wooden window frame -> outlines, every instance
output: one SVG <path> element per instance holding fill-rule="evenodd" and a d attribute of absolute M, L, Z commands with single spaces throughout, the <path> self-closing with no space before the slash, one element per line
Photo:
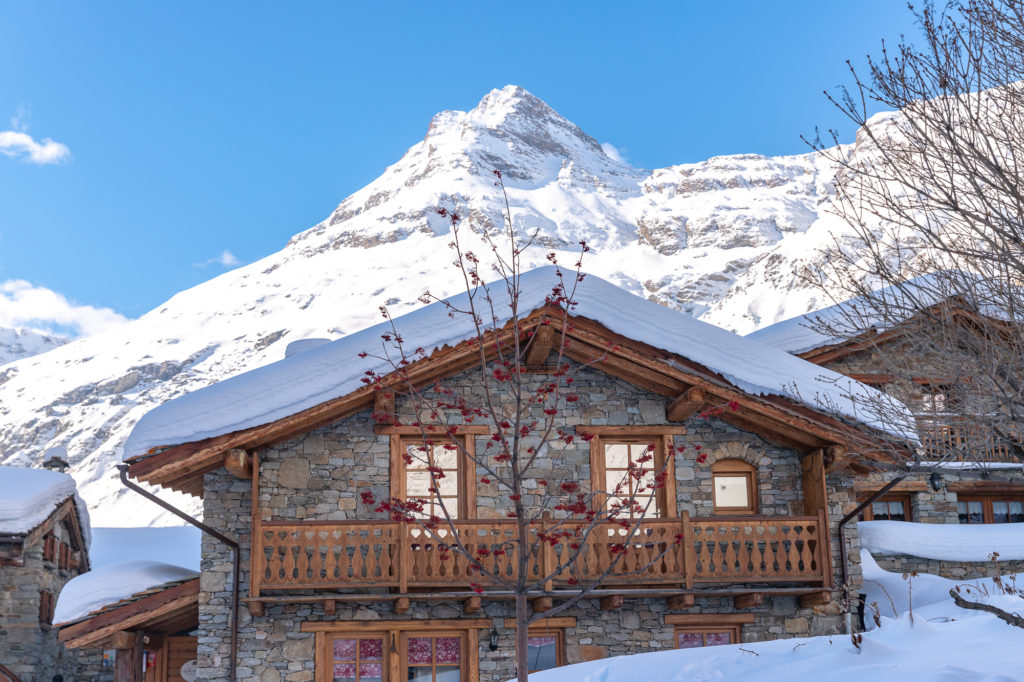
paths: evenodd
<path fill-rule="evenodd" d="M 1024 495 L 1002 494 L 980 495 L 981 494 L 965 495 L 958 494 L 957 498 L 958 506 L 958 522 L 959 520 L 959 503 L 980 502 L 982 505 L 983 520 L 981 524 L 972 524 L 969 522 L 960 522 L 961 525 L 976 525 L 995 524 L 992 503 L 995 501 L 1018 502 L 1024 503 Z"/>
<path fill-rule="evenodd" d="M 370 621 L 306 622 L 300 624 L 300 631 L 316 633 L 315 648 L 315 682 L 333 682 L 332 640 L 336 637 L 367 637 L 382 636 L 384 643 L 384 678 L 386 682 L 401 682 L 404 667 L 402 637 L 407 635 L 446 636 L 453 634 L 464 635 L 462 671 L 466 680 L 479 680 L 479 630 L 492 628 L 493 620 L 488 619 L 460 619 L 442 620 L 436 619 Z"/>
<path fill-rule="evenodd" d="M 656 491 L 657 503 L 661 510 L 658 515 L 648 515 L 647 518 L 677 518 L 676 479 L 674 458 L 665 461 L 666 454 L 673 445 L 673 435 L 686 433 L 684 428 L 672 426 L 660 427 L 584 427 L 578 427 L 578 432 L 591 434 L 590 450 L 591 492 L 603 490 L 606 483 L 606 476 L 604 446 L 608 444 L 624 443 L 637 444 L 655 444 L 654 463 L 655 472 L 661 471 L 663 465 L 667 475 L 663 486 Z M 603 508 L 607 495 L 595 493 L 592 500 L 595 508 Z"/>
<path fill-rule="evenodd" d="M 565 644 L 565 629 L 570 627 L 575 628 L 577 624 L 576 617 L 554 617 L 539 620 L 528 626 L 528 636 L 548 636 L 553 635 L 557 638 L 556 647 L 556 667 L 562 667 L 567 665 L 567 660 Z M 506 618 L 504 622 L 504 628 L 515 631 L 517 626 L 515 618 Z M 532 670 L 528 672 L 540 672 Z"/>
<path fill-rule="evenodd" d="M 754 623 L 754 613 L 742 613 L 740 614 L 666 614 L 665 619 L 665 624 L 673 626 L 673 648 L 678 648 L 678 638 L 680 633 L 699 633 L 703 635 L 709 632 L 718 632 L 727 631 L 731 633 L 734 645 L 742 643 L 742 626 Z"/>
<path fill-rule="evenodd" d="M 459 507 L 454 518 L 461 520 L 475 519 L 477 514 L 476 493 L 477 489 L 475 457 L 476 449 L 476 433 L 457 433 L 454 437 L 462 445 L 458 453 L 458 482 Z M 411 444 L 423 445 L 423 434 L 417 428 L 414 432 L 396 429 L 390 435 L 390 494 L 392 498 L 407 499 L 406 487 L 407 479 L 407 466 L 402 454 L 406 445 Z M 443 434 L 429 437 L 439 440 L 448 438 Z"/>
<path fill-rule="evenodd" d="M 711 480 L 713 513 L 717 515 L 757 515 L 759 506 L 758 473 L 757 467 L 744 460 L 733 458 L 717 460 L 711 466 Z M 719 506 L 716 501 L 715 490 L 715 480 L 718 476 L 731 477 L 744 476 L 747 480 L 747 505 L 743 507 L 729 507 Z"/>
<path fill-rule="evenodd" d="M 420 637 L 434 639 L 456 637 L 460 638 L 460 680 L 478 679 L 475 677 L 471 678 L 469 670 L 470 648 L 469 632 L 465 629 L 444 629 L 440 630 L 430 629 L 411 629 L 400 632 L 398 640 L 399 680 L 404 680 L 408 678 L 408 639 Z M 436 660 L 431 665 L 431 669 L 436 675 Z"/>
<path fill-rule="evenodd" d="M 886 494 L 874 502 L 901 502 L 903 506 L 905 519 L 909 522 L 913 521 L 911 498 L 910 493 L 897 493 L 893 494 Z M 863 510 L 860 516 L 859 520 L 869 521 L 875 520 L 872 505 L 870 505 Z"/>

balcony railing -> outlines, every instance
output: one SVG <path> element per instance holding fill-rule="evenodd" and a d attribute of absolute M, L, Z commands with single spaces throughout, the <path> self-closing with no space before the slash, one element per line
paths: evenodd
<path fill-rule="evenodd" d="M 457 521 L 454 530 L 442 527 L 433 538 L 415 524 L 366 521 L 338 522 L 262 522 L 254 530 L 258 543 L 252 554 L 252 595 L 281 590 L 347 591 L 386 587 L 404 593 L 411 588 L 467 589 L 473 581 L 487 586 L 460 553 L 440 549 L 441 544 L 454 544 L 453 531 L 469 551 L 490 550 L 480 561 L 486 569 L 513 580 L 519 563 L 514 550 L 515 524 L 502 520 Z M 643 520 L 613 572 L 601 583 L 606 586 L 692 586 L 703 583 L 789 582 L 828 585 L 828 541 L 824 511 L 817 516 L 680 518 Z M 610 523 L 592 532 L 575 564 L 545 583 L 546 590 L 589 582 L 609 568 L 629 531 Z M 527 567 L 531 578 L 540 580 L 554 571 L 570 549 L 564 544 L 547 545 Z M 492 554 L 497 546 L 504 546 L 505 553 Z"/>
<path fill-rule="evenodd" d="M 938 422 L 931 418 L 918 418 L 918 426 L 927 459 L 962 462 L 1020 462 L 1011 452 L 1008 443 L 998 438 L 988 429 L 963 422 Z"/>

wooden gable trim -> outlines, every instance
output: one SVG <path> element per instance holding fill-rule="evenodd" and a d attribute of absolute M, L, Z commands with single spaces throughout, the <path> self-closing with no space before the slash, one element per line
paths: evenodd
<path fill-rule="evenodd" d="M 739 404 L 744 412 L 740 415 L 732 415 L 733 423 L 805 453 L 831 443 L 858 442 L 861 446 L 872 443 L 872 432 L 865 427 L 854 427 L 779 396 L 750 396 L 735 388 L 722 376 L 695 362 L 610 331 L 598 322 L 580 317 L 573 317 L 566 333 L 570 338 L 564 353 L 569 359 L 589 363 L 598 370 L 639 387 L 677 400 L 682 395 L 699 397 L 690 390 L 697 388 L 708 402 L 722 405 Z M 202 475 L 223 465 L 223 452 L 232 448 L 252 449 L 276 443 L 371 407 L 378 392 L 373 386 L 364 386 L 348 394 L 267 424 L 196 442 L 178 445 L 158 453 L 129 459 L 130 473 L 134 478 L 196 494 L 202 490 Z M 462 342 L 456 346 L 443 348 L 409 366 L 407 370 L 414 384 L 423 385 L 470 368 L 479 362 L 480 352 L 476 344 Z M 520 328 L 546 317 L 559 319 L 545 307 L 535 311 L 521 321 Z M 507 328 L 497 332 L 503 343 L 510 341 L 511 331 Z M 729 407 L 715 415 L 730 422 Z M 561 324 L 555 322 L 549 326 L 554 334 L 560 332 Z"/>
<path fill-rule="evenodd" d="M 120 606 L 115 607 L 61 628 L 58 639 L 69 648 L 81 648 L 98 643 L 120 631 L 142 628 L 147 624 L 195 610 L 197 623 L 198 616 L 199 578 L 195 578 Z"/>

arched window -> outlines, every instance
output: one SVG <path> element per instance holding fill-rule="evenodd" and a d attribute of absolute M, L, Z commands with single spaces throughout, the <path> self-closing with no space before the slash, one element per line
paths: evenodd
<path fill-rule="evenodd" d="M 736 459 L 722 459 L 711 465 L 714 509 L 716 513 L 729 514 L 755 514 L 757 510 L 757 472 L 754 466 L 742 460 Z"/>

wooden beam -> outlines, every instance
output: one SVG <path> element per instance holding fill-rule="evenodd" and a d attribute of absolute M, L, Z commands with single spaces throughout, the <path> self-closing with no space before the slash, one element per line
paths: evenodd
<path fill-rule="evenodd" d="M 401 597 L 395 600 L 394 609 L 395 613 L 402 614 L 407 613 L 410 608 L 410 599 L 406 597 Z"/>
<path fill-rule="evenodd" d="M 444 435 L 446 431 L 445 427 L 430 425 L 417 426 L 409 425 L 378 425 L 373 428 L 376 435 L 421 436 L 424 432 L 430 435 Z M 468 425 L 453 425 L 446 427 L 456 435 L 489 435 L 492 427 L 486 424 L 470 424 Z"/>
<path fill-rule="evenodd" d="M 128 648 L 117 649 L 115 661 L 114 682 L 143 682 L 142 659 L 142 653 L 143 649 L 141 632 L 131 633 L 133 637 L 132 647 Z"/>
<path fill-rule="evenodd" d="M 666 625 L 683 625 L 687 626 L 698 625 L 719 624 L 736 625 L 749 624 L 754 622 L 754 614 L 750 613 L 738 614 L 734 613 L 724 614 L 719 614 L 709 613 L 707 614 L 666 614 L 664 618 Z"/>
<path fill-rule="evenodd" d="M 381 425 L 387 425 L 394 424 L 396 420 L 395 391 L 391 388 L 382 388 L 377 389 L 374 396 L 374 403 L 372 416 L 376 424 Z"/>
<path fill-rule="evenodd" d="M 695 602 L 695 594 L 684 594 L 667 598 L 667 608 L 670 610 L 683 610 L 692 607 Z"/>
<path fill-rule="evenodd" d="M 549 611 L 553 605 L 552 597 L 536 597 L 532 603 L 532 608 L 533 612 L 538 613 Z"/>
<path fill-rule="evenodd" d="M 553 349 L 555 344 L 556 336 L 556 331 L 554 327 L 550 325 L 539 325 L 534 334 L 525 353 L 524 364 L 528 366 L 537 366 L 543 364 Z M 562 336 L 558 331 L 558 337 Z"/>
<path fill-rule="evenodd" d="M 755 423 L 736 413 L 727 410 L 716 417 L 743 430 L 756 434 L 769 441 L 800 452 L 806 452 L 820 446 L 790 437 L 778 431 L 767 428 L 761 424 Z"/>
<path fill-rule="evenodd" d="M 245 449 L 237 448 L 232 448 L 226 452 L 223 464 L 227 471 L 237 478 L 248 480 L 252 478 L 252 463 L 250 455 Z"/>
<path fill-rule="evenodd" d="M 392 620 L 348 621 L 333 621 L 329 622 L 307 621 L 300 623 L 300 632 L 350 632 L 404 630 L 412 629 L 421 630 L 462 628 L 485 628 L 490 629 L 493 625 L 493 620 L 489 618 L 476 619 L 454 618 L 456 619 Z"/>
<path fill-rule="evenodd" d="M 611 595 L 600 599 L 600 609 L 604 611 L 619 610 L 623 606 L 624 598 L 622 595 Z"/>
<path fill-rule="evenodd" d="M 482 603 L 481 597 L 477 596 L 467 598 L 463 603 L 464 605 L 464 613 L 468 614 L 477 612 L 481 609 Z"/>
<path fill-rule="evenodd" d="M 824 605 L 831 603 L 832 599 L 831 593 L 827 591 L 803 595 L 798 598 L 798 600 L 800 607 L 807 608 Z"/>
<path fill-rule="evenodd" d="M 620 425 L 611 426 L 601 425 L 595 426 L 581 425 L 576 428 L 578 433 L 586 433 L 597 436 L 639 437 L 650 436 L 683 435 L 687 433 L 685 426 L 671 425 L 634 426 Z"/>
<path fill-rule="evenodd" d="M 107 648 L 116 649 L 131 649 L 135 647 L 136 632 L 128 631 L 119 631 L 111 635 L 107 643 Z"/>
<path fill-rule="evenodd" d="M 801 458 L 801 463 L 804 515 L 816 515 L 819 510 L 827 509 L 826 488 L 824 460 L 824 452 L 821 448 Z"/>
<path fill-rule="evenodd" d="M 686 421 L 699 412 L 706 405 L 706 394 L 700 387 L 692 387 L 680 395 L 670 403 L 666 410 L 666 415 L 668 420 L 674 422 L 682 422 Z"/>
<path fill-rule="evenodd" d="M 530 624 L 528 628 L 539 630 L 560 628 L 577 627 L 577 617 L 553 617 L 551 618 L 545 618 L 537 620 Z M 515 629 L 517 625 L 515 618 L 506 618 L 504 621 L 504 627 L 510 629 Z"/>
<path fill-rule="evenodd" d="M 263 601 L 249 601 L 247 605 L 250 615 L 254 617 L 259 617 L 263 616 L 265 612 L 264 605 Z"/>
<path fill-rule="evenodd" d="M 826 475 L 845 468 L 849 466 L 852 462 L 852 458 L 849 454 L 846 447 L 841 445 L 835 445 L 824 450 L 824 463 Z"/>
<path fill-rule="evenodd" d="M 324 613 L 327 615 L 335 615 L 336 611 L 336 599 L 325 599 L 323 605 Z"/>
<path fill-rule="evenodd" d="M 733 601 L 735 609 L 744 609 L 757 607 L 763 604 L 764 596 L 762 593 L 752 593 L 734 597 Z"/>

